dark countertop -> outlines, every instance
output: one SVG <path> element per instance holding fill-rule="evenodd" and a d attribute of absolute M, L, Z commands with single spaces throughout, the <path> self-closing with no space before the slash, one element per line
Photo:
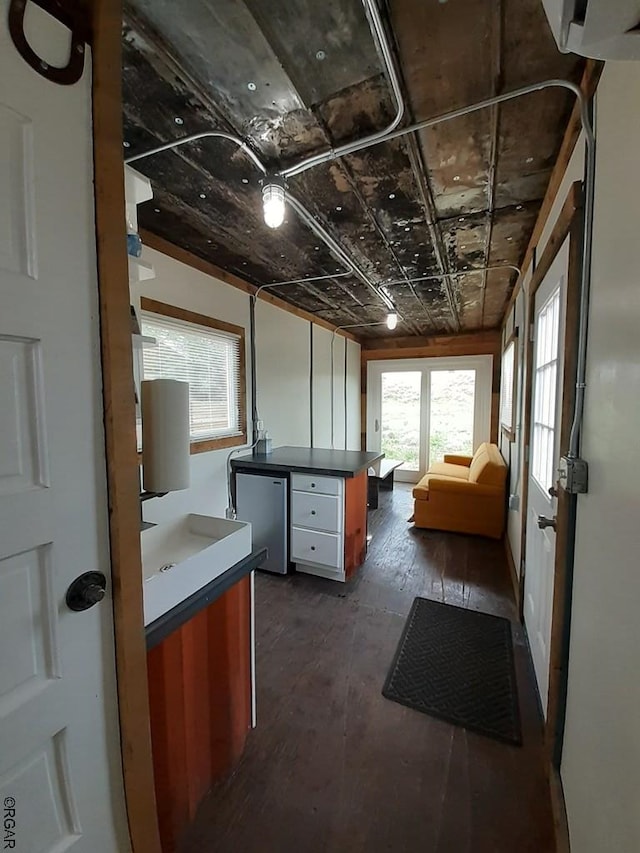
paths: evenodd
<path fill-rule="evenodd" d="M 147 651 L 160 643 L 199 612 L 226 592 L 236 583 L 264 562 L 268 550 L 264 548 L 253 552 L 217 577 L 198 591 L 146 626 L 145 632 Z"/>
<path fill-rule="evenodd" d="M 232 460 L 231 464 L 234 470 L 280 472 L 286 473 L 291 472 L 306 473 L 351 478 L 370 467 L 373 463 L 383 457 L 383 453 L 375 452 L 355 451 L 285 446 L 276 448 L 269 455 L 254 455 L 253 453 L 238 457 Z"/>

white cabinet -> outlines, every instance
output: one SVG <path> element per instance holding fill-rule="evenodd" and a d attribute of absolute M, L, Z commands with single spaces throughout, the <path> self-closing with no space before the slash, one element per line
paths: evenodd
<path fill-rule="evenodd" d="M 303 474 L 291 474 L 291 558 L 296 564 L 297 570 L 344 582 L 344 479 L 339 477 L 315 476 Z"/>
<path fill-rule="evenodd" d="M 291 496 L 291 510 L 292 524 L 295 526 L 330 532 L 341 533 L 343 524 L 343 504 L 340 496 L 316 494 L 293 490 Z"/>

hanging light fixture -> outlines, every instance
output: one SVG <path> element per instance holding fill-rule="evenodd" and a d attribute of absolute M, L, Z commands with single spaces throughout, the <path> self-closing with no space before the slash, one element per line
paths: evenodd
<path fill-rule="evenodd" d="M 263 211 L 265 224 L 269 227 L 274 229 L 280 227 L 283 223 L 285 216 L 285 191 L 284 182 L 281 178 L 274 176 L 270 176 L 265 179 L 262 191 L 263 197 Z"/>
<path fill-rule="evenodd" d="M 397 313 L 388 313 L 386 319 L 386 325 L 389 330 L 394 330 L 397 326 L 398 321 L 398 317 Z"/>

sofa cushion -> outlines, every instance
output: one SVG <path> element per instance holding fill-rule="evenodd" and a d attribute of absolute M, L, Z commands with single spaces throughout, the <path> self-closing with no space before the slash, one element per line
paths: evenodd
<path fill-rule="evenodd" d="M 468 480 L 470 470 L 468 466 L 443 462 L 439 462 L 431 465 L 427 473 L 429 475 L 435 475 L 449 477 L 456 477 L 461 479 Z"/>
<path fill-rule="evenodd" d="M 457 483 L 464 482 L 459 476 L 450 477 L 440 474 L 430 472 L 423 476 L 419 482 L 414 486 L 412 494 L 415 499 L 422 500 L 427 500 L 429 495 L 429 482 L 432 477 L 445 480 L 450 480 Z"/>
<path fill-rule="evenodd" d="M 506 465 L 496 445 L 488 443 L 483 443 L 478 448 L 469 469 L 469 474 L 468 478 L 470 482 L 475 482 L 484 485 L 500 487 L 504 484 L 507 472 Z"/>

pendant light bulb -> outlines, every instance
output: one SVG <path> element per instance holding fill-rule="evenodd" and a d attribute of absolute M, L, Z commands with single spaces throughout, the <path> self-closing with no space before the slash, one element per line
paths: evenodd
<path fill-rule="evenodd" d="M 387 313 L 386 323 L 388 330 L 394 330 L 397 326 L 398 321 L 398 317 L 397 313 Z"/>
<path fill-rule="evenodd" d="M 285 191 L 283 183 L 275 179 L 269 178 L 265 183 L 262 190 L 263 196 L 263 211 L 265 224 L 269 227 L 274 229 L 280 227 L 283 223 L 285 216 Z"/>

